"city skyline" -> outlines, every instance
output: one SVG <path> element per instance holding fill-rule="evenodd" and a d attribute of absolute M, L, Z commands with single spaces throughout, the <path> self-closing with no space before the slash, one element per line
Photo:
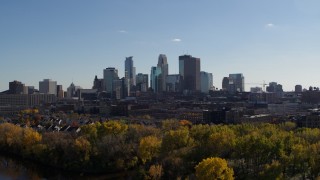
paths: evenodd
<path fill-rule="evenodd" d="M 73 82 L 85 88 L 91 88 L 95 75 L 102 79 L 104 69 L 108 67 L 115 67 L 119 72 L 119 77 L 124 77 L 123 61 L 125 57 L 134 56 L 136 72 L 150 75 L 150 68 L 156 65 L 159 54 L 165 54 L 170 68 L 170 74 L 178 74 L 179 69 L 178 56 L 186 54 L 201 58 L 201 71 L 205 71 L 213 74 L 213 84 L 220 89 L 223 77 L 235 73 L 242 73 L 246 78 L 246 83 L 279 82 L 285 91 L 294 90 L 296 84 L 300 84 L 305 88 L 312 86 L 320 86 L 317 67 L 320 63 L 319 59 L 320 55 L 319 46 L 320 13 L 317 9 L 320 4 L 317 0 L 293 0 L 256 2 L 252 0 L 239 2 L 231 0 L 221 2 L 217 1 L 204 1 L 200 3 L 189 1 L 168 1 L 154 2 L 143 0 L 135 2 L 126 0 L 112 2 L 96 1 L 92 2 L 80 1 L 58 1 L 52 2 L 34 1 L 30 2 L 18 1 L 4 1 L 0 3 L 0 56 L 1 62 L 0 91 L 8 90 L 8 82 L 16 80 L 28 85 L 37 87 L 39 82 L 43 79 L 51 79 L 62 85 L 64 90 Z M 245 85 L 247 92 L 251 85 Z"/>

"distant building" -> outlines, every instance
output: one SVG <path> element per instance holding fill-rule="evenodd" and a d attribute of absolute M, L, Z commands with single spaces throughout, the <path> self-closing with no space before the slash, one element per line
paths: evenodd
<path fill-rule="evenodd" d="M 68 88 L 67 89 L 67 98 L 77 98 L 79 97 L 78 92 L 79 89 L 83 89 L 79 86 L 75 86 L 73 82 L 72 82 Z"/>
<path fill-rule="evenodd" d="M 52 94 L 56 95 L 57 93 L 57 82 L 55 81 L 50 80 L 52 79 L 44 79 L 44 80 L 39 82 L 39 93 L 46 94 Z"/>
<path fill-rule="evenodd" d="M 99 91 L 99 92 L 103 91 L 103 79 L 98 79 L 98 78 L 96 75 L 94 80 L 92 89 L 95 89 Z"/>
<path fill-rule="evenodd" d="M 237 92 L 244 92 L 245 90 L 244 81 L 244 77 L 242 73 L 237 73 L 239 74 L 229 74 L 229 80 L 228 91 L 233 94 Z"/>
<path fill-rule="evenodd" d="M 189 55 L 181 55 L 183 56 L 179 56 L 179 73 L 182 77 L 182 87 L 183 91 L 198 92 L 201 90 L 200 68 L 200 58 L 193 57 Z"/>
<path fill-rule="evenodd" d="M 263 91 L 261 87 L 251 87 L 250 90 L 251 93 L 262 93 Z"/>
<path fill-rule="evenodd" d="M 295 92 L 299 93 L 302 92 L 302 86 L 300 85 L 296 85 L 295 88 Z"/>
<path fill-rule="evenodd" d="M 181 84 L 182 78 L 180 74 L 171 74 L 173 75 L 168 75 L 166 79 L 166 91 L 169 92 L 181 92 Z"/>
<path fill-rule="evenodd" d="M 162 92 L 162 88 L 161 75 L 161 67 L 151 67 L 151 71 L 150 80 L 151 87 L 155 93 L 157 93 Z"/>
<path fill-rule="evenodd" d="M 161 75 L 159 76 L 159 80 L 161 84 L 161 88 L 160 86 L 161 91 L 166 91 L 166 79 L 168 75 L 169 72 L 168 67 L 167 59 L 166 55 L 162 54 L 160 54 L 158 60 L 157 68 L 158 67 L 162 68 L 161 69 Z"/>
<path fill-rule="evenodd" d="M 267 92 L 272 92 L 276 93 L 278 97 L 282 97 L 283 96 L 283 92 L 282 85 L 277 83 L 278 82 L 271 82 L 270 81 L 269 86 L 266 87 Z"/>
<path fill-rule="evenodd" d="M 112 67 L 110 67 L 105 69 L 104 70 L 104 76 L 103 80 L 104 90 L 105 91 L 108 93 L 112 94 L 111 95 L 111 97 L 114 90 L 113 83 L 114 80 L 118 80 L 119 79 L 118 74 L 118 70 Z"/>
<path fill-rule="evenodd" d="M 61 99 L 62 98 L 64 98 L 64 92 L 62 86 L 63 85 L 57 85 L 57 97 Z"/>
<path fill-rule="evenodd" d="M 25 92 L 25 85 L 19 81 L 15 81 L 17 80 L 10 82 L 9 83 L 9 94 L 27 94 L 27 92 Z"/>
<path fill-rule="evenodd" d="M 125 64 L 125 73 L 127 73 L 129 81 L 130 86 L 129 87 L 131 88 L 136 85 L 136 69 L 133 65 L 133 58 L 131 55 L 130 57 L 126 57 Z"/>
<path fill-rule="evenodd" d="M 142 92 L 147 92 L 149 85 L 148 74 L 146 74 L 138 73 L 136 76 L 136 86 L 137 90 L 141 91 Z"/>
<path fill-rule="evenodd" d="M 229 77 L 224 77 L 222 81 L 222 89 L 223 91 L 227 91 L 229 86 Z"/>
<path fill-rule="evenodd" d="M 201 71 L 200 73 L 201 83 L 201 92 L 204 93 L 209 93 L 209 90 L 212 90 L 213 86 L 213 81 L 212 83 L 213 78 L 212 73 L 208 73 L 208 72 Z"/>

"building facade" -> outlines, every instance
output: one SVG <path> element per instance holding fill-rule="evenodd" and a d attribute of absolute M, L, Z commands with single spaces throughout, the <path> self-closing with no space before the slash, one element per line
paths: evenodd
<path fill-rule="evenodd" d="M 104 89 L 102 89 L 108 93 L 112 94 L 114 90 L 113 83 L 114 80 L 118 80 L 119 79 L 118 74 L 118 70 L 112 67 L 107 67 L 109 68 L 104 69 L 103 76 L 104 74 L 103 83 Z"/>
<path fill-rule="evenodd" d="M 190 55 L 181 55 L 183 56 L 179 56 L 179 73 L 182 77 L 182 87 L 183 91 L 194 92 L 198 92 L 201 90 L 200 85 L 201 87 L 200 70 L 200 58 L 193 57 Z"/>
<path fill-rule="evenodd" d="M 148 74 L 146 74 L 138 73 L 136 76 L 136 86 L 137 90 L 141 91 L 142 92 L 147 92 L 149 85 L 148 81 L 149 82 Z"/>
<path fill-rule="evenodd" d="M 131 55 L 130 57 L 126 57 L 125 64 L 125 73 L 127 73 L 127 77 L 129 80 L 130 88 L 131 88 L 136 85 L 136 68 L 134 66 L 133 62 L 133 58 Z"/>
<path fill-rule="evenodd" d="M 244 92 L 245 90 L 245 85 L 244 87 L 245 82 L 244 81 L 244 77 L 242 73 L 237 73 L 239 74 L 229 74 L 229 82 L 228 91 L 233 94 L 237 92 Z"/>
<path fill-rule="evenodd" d="M 163 92 L 162 91 L 161 74 L 162 70 L 161 72 L 161 67 L 151 67 L 151 71 L 150 80 L 151 87 L 155 93 Z"/>
<path fill-rule="evenodd" d="M 157 67 L 160 67 L 161 69 L 161 75 L 159 76 L 159 80 L 161 85 L 160 89 L 162 90 L 160 91 L 166 91 L 166 79 L 168 75 L 169 72 L 168 67 L 167 59 L 166 55 L 162 54 L 160 54 L 158 58 L 158 62 Z"/>
<path fill-rule="evenodd" d="M 57 82 L 55 81 L 50 80 L 52 79 L 44 79 L 44 80 L 39 82 L 39 93 L 44 94 L 52 94 L 56 95 L 57 93 Z"/>
<path fill-rule="evenodd" d="M 213 86 L 213 78 L 212 73 L 208 73 L 208 72 L 201 71 L 200 73 L 201 83 L 201 92 L 204 93 L 209 93 L 209 90 L 212 90 Z"/>

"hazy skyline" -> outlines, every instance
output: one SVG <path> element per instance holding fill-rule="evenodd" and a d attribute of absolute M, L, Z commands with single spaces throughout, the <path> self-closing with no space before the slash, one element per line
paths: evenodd
<path fill-rule="evenodd" d="M 310 86 L 320 86 L 320 82 L 318 78 L 320 62 L 320 10 L 320 0 L 267 0 L 263 1 L 249 0 L 238 1 L 234 0 L 205 0 L 201 1 L 183 0 L 164 0 L 160 1 L 142 0 L 93 1 L 75 0 L 61 1 L 63 0 L 49 1 L 33 0 L 29 1 L 17 0 L 13 1 L 3 0 L 0 4 L 0 59 L 1 63 L 0 84 L 0 91 L 7 90 L 9 81 L 17 80 L 27 85 L 38 87 L 39 81 L 49 78 L 63 85 L 65 91 L 71 82 L 84 88 L 91 88 L 95 75 L 102 79 L 104 69 L 108 67 L 114 67 L 118 69 L 120 78 L 124 76 L 124 65 L 125 57 L 133 56 L 136 73 L 150 74 L 151 66 L 156 66 L 159 54 L 166 54 L 169 66 L 169 74 L 179 73 L 178 56 L 186 53 L 201 59 L 201 70 L 213 73 L 213 85 L 221 88 L 222 78 L 231 73 L 243 73 L 246 83 L 258 83 L 275 81 L 283 85 L 283 90 L 292 91 L 297 83 L 306 88 Z M 247 84 L 246 91 L 250 87 L 255 85 Z"/>

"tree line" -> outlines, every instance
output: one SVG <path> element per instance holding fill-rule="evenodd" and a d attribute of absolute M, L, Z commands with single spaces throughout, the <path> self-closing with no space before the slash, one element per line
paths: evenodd
<path fill-rule="evenodd" d="M 283 179 L 294 178 L 303 179 L 314 179 L 320 176 L 320 129 L 297 128 L 295 123 L 289 122 L 281 124 L 264 124 L 214 125 L 192 125 L 189 121 L 163 120 L 159 127 L 136 124 L 130 124 L 117 120 L 111 120 L 82 126 L 80 133 L 45 132 L 39 133 L 30 128 L 24 128 L 7 123 L 0 124 L 0 147 L 2 151 L 41 163 L 67 170 L 96 173 L 124 172 L 135 171 L 137 179 L 207 179 L 211 177 L 215 179 Z"/>

